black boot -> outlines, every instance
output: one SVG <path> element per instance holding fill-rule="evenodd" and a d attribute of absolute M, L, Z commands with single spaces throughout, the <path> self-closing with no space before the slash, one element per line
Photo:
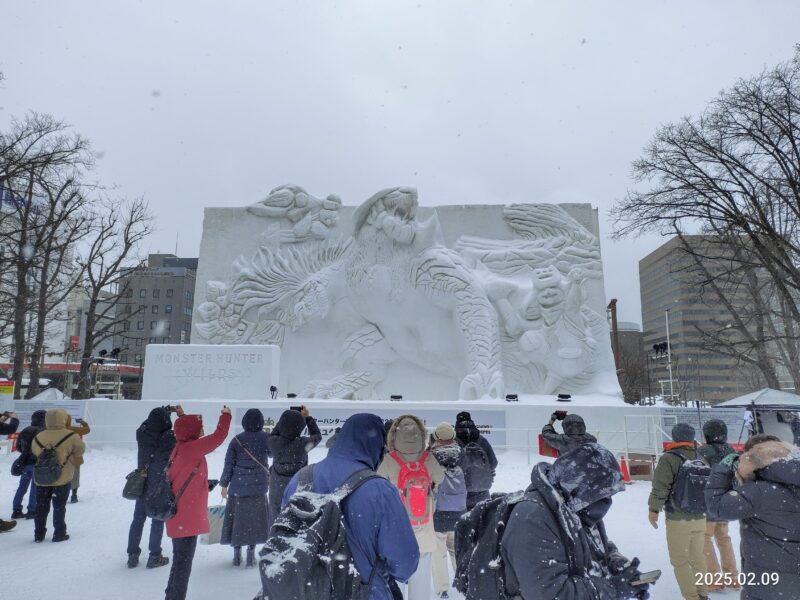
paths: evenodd
<path fill-rule="evenodd" d="M 234 557 L 232 562 L 233 566 L 237 567 L 241 565 L 241 547 L 239 546 L 235 546 L 234 549 Z"/>
<path fill-rule="evenodd" d="M 78 501 L 77 490 L 72 490 L 72 492 L 70 502 L 73 503 L 77 503 Z"/>
<path fill-rule="evenodd" d="M 11 517 L 11 519 L 20 519 L 24 518 L 24 514 L 22 510 L 20 509 L 13 509 Z"/>
<path fill-rule="evenodd" d="M 128 556 L 127 567 L 130 568 L 135 568 L 138 566 L 139 562 L 139 555 L 137 554 L 129 554 Z"/>
<path fill-rule="evenodd" d="M 252 545 L 247 547 L 246 563 L 246 567 L 255 567 L 255 546 Z"/>
<path fill-rule="evenodd" d="M 169 563 L 169 558 L 162 555 L 151 555 L 148 559 L 146 566 L 147 569 L 152 569 L 160 567 L 165 566 Z"/>

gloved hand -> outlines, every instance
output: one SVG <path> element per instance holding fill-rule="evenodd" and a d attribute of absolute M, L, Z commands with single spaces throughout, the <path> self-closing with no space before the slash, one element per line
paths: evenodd
<path fill-rule="evenodd" d="M 639 563 L 638 558 L 635 558 L 626 569 L 619 574 L 611 577 L 611 581 L 615 588 L 618 600 L 626 600 L 631 599 L 646 600 L 649 596 L 649 584 L 638 585 L 636 586 L 631 585 L 632 582 L 637 580 L 641 573 L 638 569 Z"/>
<path fill-rule="evenodd" d="M 634 558 L 633 561 L 630 560 L 617 551 L 609 553 L 607 560 L 607 563 L 611 573 L 615 575 L 621 573 L 635 561 L 637 565 L 639 564 L 638 559 Z"/>

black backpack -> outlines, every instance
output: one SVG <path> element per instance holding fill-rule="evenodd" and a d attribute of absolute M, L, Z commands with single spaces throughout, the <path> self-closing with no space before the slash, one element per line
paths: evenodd
<path fill-rule="evenodd" d="M 38 440 L 38 433 L 33 440 L 43 448 L 37 459 L 33 472 L 35 485 L 43 486 L 51 486 L 61 478 L 63 468 L 66 462 L 60 464 L 56 451 L 65 441 L 76 433 L 70 432 L 54 445 L 51 444 L 45 445 Z"/>
<path fill-rule="evenodd" d="M 453 586 L 469 600 L 507 600 L 513 597 L 506 592 L 505 573 L 500 548 L 505 526 L 516 504 L 524 499 L 524 492 L 517 492 L 510 494 L 497 494 L 492 499 L 480 503 L 462 517 L 457 524 L 455 530 L 456 573 Z"/>
<path fill-rule="evenodd" d="M 462 468 L 464 472 L 467 489 L 468 492 L 477 492 L 490 490 L 493 483 L 493 477 L 491 465 L 487 454 L 478 442 L 470 442 L 464 448 L 464 454 Z"/>
<path fill-rule="evenodd" d="M 670 494 L 673 505 L 683 512 L 700 515 L 707 513 L 704 491 L 711 475 L 711 467 L 699 458 L 695 459 L 688 459 L 679 452 L 667 451 L 681 459 L 681 465 Z"/>
<path fill-rule="evenodd" d="M 268 540 L 260 552 L 259 566 L 263 598 L 286 600 L 368 600 L 378 565 L 372 570 L 368 583 L 364 584 L 354 565 L 352 555 L 346 537 L 346 528 L 340 503 L 368 480 L 381 477 L 369 469 L 360 470 L 353 474 L 332 494 L 318 494 L 311 492 L 313 480 L 313 465 L 300 470 L 297 491 L 273 523 Z"/>

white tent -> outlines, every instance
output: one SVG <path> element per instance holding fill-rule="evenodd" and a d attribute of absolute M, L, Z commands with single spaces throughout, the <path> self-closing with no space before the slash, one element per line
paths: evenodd
<path fill-rule="evenodd" d="M 37 401 L 43 401 L 57 403 L 66 400 L 71 400 L 65 394 L 56 388 L 47 388 L 39 394 L 30 400 Z"/>
<path fill-rule="evenodd" d="M 757 410 L 800 410 L 800 395 L 768 388 L 763 389 L 714 405 L 719 408 L 750 407 L 754 405 Z"/>

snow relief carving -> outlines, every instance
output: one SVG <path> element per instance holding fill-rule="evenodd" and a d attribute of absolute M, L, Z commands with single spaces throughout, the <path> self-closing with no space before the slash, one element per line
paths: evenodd
<path fill-rule="evenodd" d="M 437 209 L 420 208 L 416 188 L 398 187 L 379 191 L 353 211 L 332 194 L 322 201 L 298 186 L 288 185 L 274 189 L 265 200 L 247 208 L 247 212 L 266 221 L 256 252 L 233 260 L 227 281 L 208 280 L 195 314 L 195 341 L 216 344 L 267 343 L 281 345 L 289 383 L 302 397 L 366 399 L 387 397 L 410 379 L 391 377 L 397 372 L 407 373 L 432 396 L 449 389 L 460 399 L 503 398 L 506 392 L 546 394 L 594 390 L 598 374 L 612 370 L 606 320 L 587 301 L 586 282 L 603 282 L 598 238 L 558 205 L 518 204 L 503 207 L 502 216 L 508 239 L 461 234 L 447 245 Z"/>

